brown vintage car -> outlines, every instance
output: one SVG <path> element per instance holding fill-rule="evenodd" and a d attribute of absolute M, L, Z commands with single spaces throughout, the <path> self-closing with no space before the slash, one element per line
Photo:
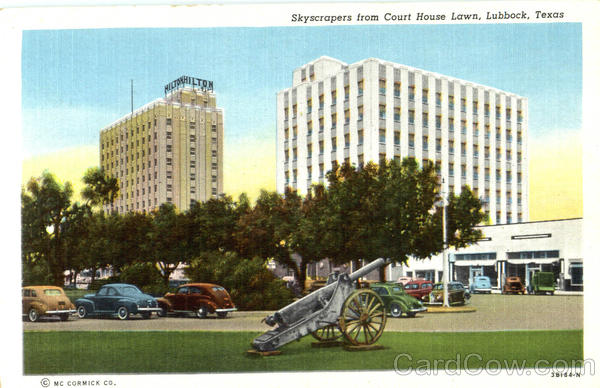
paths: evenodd
<path fill-rule="evenodd" d="M 64 292 L 62 288 L 54 286 L 27 286 L 22 288 L 22 315 L 32 322 L 36 321 L 42 316 L 57 316 L 64 321 L 68 320 L 69 316 L 76 311 L 74 306 Z"/>
<path fill-rule="evenodd" d="M 157 298 L 158 304 L 161 309 L 159 316 L 165 316 L 169 313 L 184 314 L 193 314 L 199 318 L 204 318 L 210 313 L 216 313 L 219 318 L 225 318 L 229 312 L 237 310 L 234 305 L 228 292 L 222 287 L 216 284 L 204 283 L 187 283 L 179 286 L 175 293 L 167 293 L 163 298 Z"/>
<path fill-rule="evenodd" d="M 525 287 L 522 282 L 520 277 L 507 277 L 504 284 L 502 291 L 503 294 L 524 294 L 525 292 Z"/>

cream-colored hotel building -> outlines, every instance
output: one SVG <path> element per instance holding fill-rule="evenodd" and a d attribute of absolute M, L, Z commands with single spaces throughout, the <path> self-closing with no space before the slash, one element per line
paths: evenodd
<path fill-rule="evenodd" d="M 277 95 L 277 190 L 282 193 L 287 185 L 305 194 L 312 183 L 324 182 L 326 172 L 330 170 L 333 162 L 341 163 L 346 162 L 359 166 L 369 161 L 409 157 L 414 158 L 420 163 L 430 162 L 435 164 L 439 175 L 444 178 L 444 191 L 459 194 L 464 185 L 468 185 L 485 203 L 484 209 L 493 225 L 528 221 L 528 175 L 527 134 L 528 112 L 527 99 L 508 92 L 439 74 L 378 59 L 372 58 L 349 64 L 326 56 L 294 69 L 292 87 L 281 91 Z"/>
<path fill-rule="evenodd" d="M 164 98 L 157 99 L 112 123 L 100 131 L 100 164 L 110 175 L 118 178 L 120 187 L 119 197 L 113 204 L 104 207 L 106 211 L 122 213 L 130 211 L 151 211 L 166 202 L 172 203 L 180 210 L 188 210 L 192 201 L 205 201 L 219 196 L 223 191 L 223 159 L 224 119 L 223 110 L 216 105 L 216 96 L 212 90 L 185 86 L 167 92 Z"/>

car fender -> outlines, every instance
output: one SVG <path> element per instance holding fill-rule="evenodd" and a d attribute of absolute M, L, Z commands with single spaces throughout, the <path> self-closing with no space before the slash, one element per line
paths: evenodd
<path fill-rule="evenodd" d="M 75 301 L 75 309 L 82 305 L 85 306 L 88 313 L 94 313 L 95 311 L 95 304 L 92 300 L 84 298 L 80 298 Z"/>
<path fill-rule="evenodd" d="M 47 310 L 48 312 L 48 306 L 44 303 L 38 301 L 34 301 L 30 303 L 30 305 L 29 309 L 31 309 L 33 308 L 38 311 L 39 315 L 42 315 L 46 313 Z"/>
<path fill-rule="evenodd" d="M 200 300 L 199 298 L 197 302 L 194 306 L 194 310 L 198 309 L 201 305 L 205 305 L 208 306 L 209 312 L 213 314 L 218 307 L 217 306 L 210 298 L 206 297 L 202 297 Z"/>
<path fill-rule="evenodd" d="M 168 311 L 172 311 L 172 303 L 167 299 L 163 297 L 158 297 L 160 298 L 155 298 L 159 307 L 164 308 Z"/>
<path fill-rule="evenodd" d="M 124 306 L 129 310 L 129 313 L 133 313 L 133 314 L 137 313 L 138 309 L 137 308 L 137 302 L 134 300 L 130 298 L 119 298 L 115 303 L 114 307 L 115 311 L 117 311 L 119 307 Z"/>

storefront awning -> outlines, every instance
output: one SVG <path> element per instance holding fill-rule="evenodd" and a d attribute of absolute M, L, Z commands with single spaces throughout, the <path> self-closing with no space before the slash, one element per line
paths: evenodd
<path fill-rule="evenodd" d="M 506 261 L 511 264 L 528 264 L 532 263 L 537 264 L 551 264 L 559 261 L 561 259 L 557 258 L 533 258 L 531 259 L 507 259 Z"/>
<path fill-rule="evenodd" d="M 496 264 L 496 260 L 456 260 L 453 264 L 456 266 L 474 266 L 478 267 L 479 266 L 493 266 Z"/>

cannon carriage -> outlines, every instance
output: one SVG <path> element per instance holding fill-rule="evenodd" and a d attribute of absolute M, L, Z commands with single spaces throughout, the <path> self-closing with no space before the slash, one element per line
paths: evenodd
<path fill-rule="evenodd" d="M 372 290 L 366 289 L 357 289 L 358 279 L 386 264 L 384 260 L 380 258 L 350 274 L 340 274 L 335 282 L 327 285 L 290 304 L 264 319 L 269 326 L 277 326 L 272 330 L 268 331 L 253 340 L 252 345 L 255 350 L 261 352 L 268 352 L 273 351 L 286 344 L 310 334 L 320 341 L 325 342 L 334 341 L 343 337 L 346 342 L 352 345 L 359 346 L 372 345 L 378 340 L 384 330 L 386 322 L 386 313 L 384 304 L 380 296 Z"/>

